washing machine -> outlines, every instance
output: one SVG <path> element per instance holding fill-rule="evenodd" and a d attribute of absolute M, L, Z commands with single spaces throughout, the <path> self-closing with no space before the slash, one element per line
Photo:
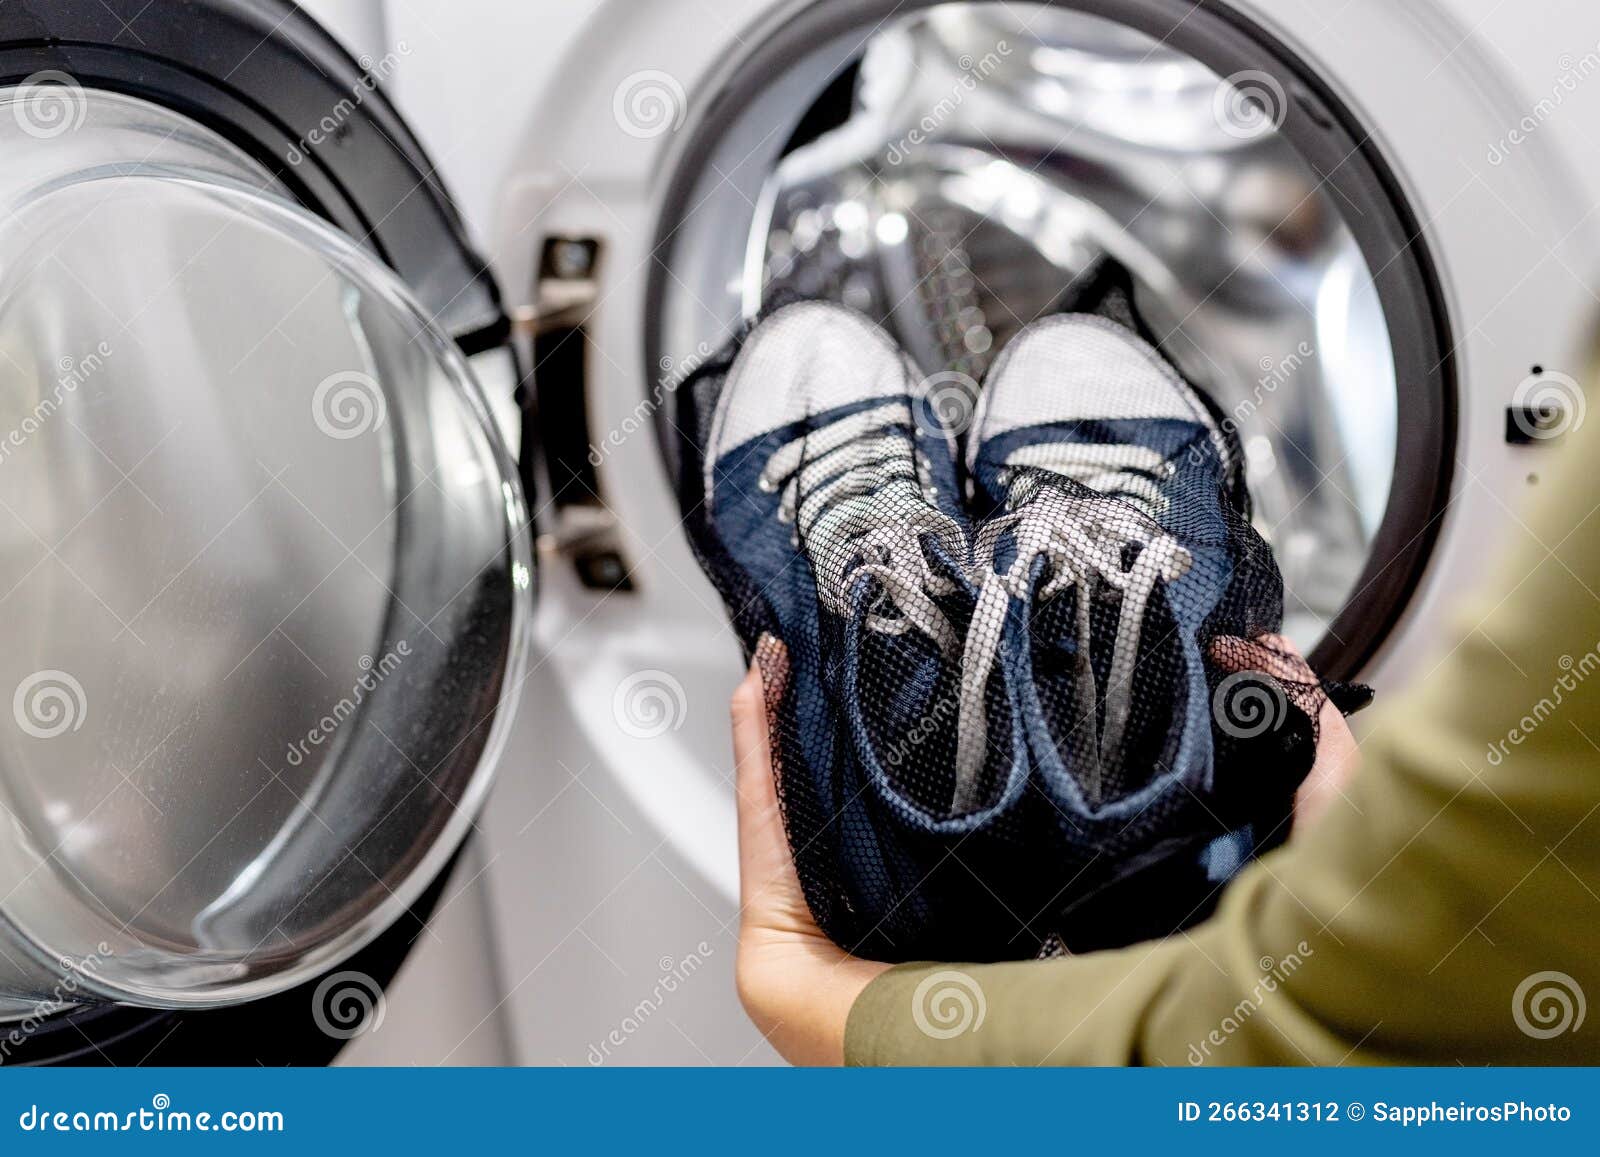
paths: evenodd
<path fill-rule="evenodd" d="M 1287 577 L 1286 628 L 1324 671 L 1396 691 L 1436 665 L 1451 600 L 1521 528 L 1515 511 L 1587 404 L 1580 378 L 1594 326 L 1600 15 L 1581 3 L 1546 2 L 1537 21 L 1487 0 L 924 2 L 912 0 L 598 0 L 585 4 L 314 4 L 344 42 L 279 0 L 208 0 L 179 4 L 0 4 L 0 130 L 8 141 L 0 247 L 0 392 L 14 436 L 0 443 L 13 720 L 0 755 L 8 840 L 0 849 L 0 1014 L 20 1037 L 5 1061 L 755 1064 L 777 1059 L 740 1013 L 732 979 L 739 911 L 727 700 L 741 673 L 738 645 L 682 537 L 672 486 L 676 385 L 781 293 L 834 298 L 881 319 L 962 411 L 1005 343 L 1089 271 L 1116 262 L 1170 355 L 1215 394 L 1243 440 L 1259 518 Z"/>
<path fill-rule="evenodd" d="M 557 1063 L 752 1063 L 772 1056 L 739 1015 L 731 978 L 737 921 L 735 828 L 725 704 L 740 675 L 739 648 L 682 538 L 672 484 L 677 384 L 780 292 L 839 299 L 885 323 L 935 384 L 970 392 L 1021 325 L 1052 309 L 1083 272 L 1114 260 L 1134 277 L 1140 311 L 1174 360 L 1213 393 L 1244 441 L 1258 520 L 1287 578 L 1286 630 L 1327 675 L 1371 681 L 1382 701 L 1437 665 L 1452 602 L 1502 549 L 1526 536 L 1516 513 L 1587 404 L 1582 379 L 1596 323 L 1600 10 L 1553 0 L 1530 10 L 1486 0 L 1091 0 L 933 4 L 907 0 L 615 0 L 572 13 L 547 37 L 535 10 L 470 6 L 478 36 L 427 66 L 433 77 L 476 71 L 461 105 L 426 110 L 441 90 L 402 93 L 424 133 L 465 134 L 498 169 L 464 176 L 517 330 L 526 339 L 540 419 L 542 588 L 530 698 L 484 825 L 490 902 L 509 1038 L 518 1060 Z M 484 117 L 510 93 L 522 117 Z"/>

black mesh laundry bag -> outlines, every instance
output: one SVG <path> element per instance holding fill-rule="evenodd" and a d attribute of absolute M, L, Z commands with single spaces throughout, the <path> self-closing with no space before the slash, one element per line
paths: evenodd
<path fill-rule="evenodd" d="M 677 487 L 689 541 L 766 683 L 780 805 L 804 894 L 821 928 L 842 947 L 874 959 L 1003 959 L 1114 946 L 1174 932 L 1208 916 L 1223 885 L 1247 860 L 1287 838 L 1294 794 L 1313 762 L 1322 703 L 1360 704 L 1364 690 L 1323 684 L 1278 640 L 1284 588 L 1270 548 L 1253 527 L 1234 425 L 1162 358 L 1135 310 L 1126 272 L 1109 263 L 1081 279 L 1056 311 L 1017 334 L 993 365 L 980 392 L 958 373 L 924 375 L 871 320 L 830 302 L 779 302 L 676 389 Z"/>

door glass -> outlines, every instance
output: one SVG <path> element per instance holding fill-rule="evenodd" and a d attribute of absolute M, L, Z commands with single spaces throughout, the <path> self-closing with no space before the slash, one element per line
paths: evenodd
<path fill-rule="evenodd" d="M 468 366 L 379 261 L 279 195 L 252 162 L 197 124 L 139 101 L 64 85 L 0 95 L 0 204 L 0 622 L 0 688 L 10 705 L 0 735 L 0 996 L 49 997 L 63 960 L 79 974 L 78 996 L 167 1005 L 229 1002 L 286 987 L 328 967 L 394 919 L 438 870 L 471 824 L 519 679 L 530 561 L 522 499 Z"/>

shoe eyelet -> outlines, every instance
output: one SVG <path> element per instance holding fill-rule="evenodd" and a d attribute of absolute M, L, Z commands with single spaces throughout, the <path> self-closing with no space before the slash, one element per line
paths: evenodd
<path fill-rule="evenodd" d="M 761 475 L 758 479 L 758 489 L 762 492 L 768 494 L 775 493 L 777 489 L 777 484 L 765 475 Z"/>

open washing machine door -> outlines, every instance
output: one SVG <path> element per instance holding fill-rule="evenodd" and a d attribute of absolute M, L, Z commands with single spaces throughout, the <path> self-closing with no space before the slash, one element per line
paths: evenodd
<path fill-rule="evenodd" d="M 475 370 L 517 379 L 497 296 L 422 153 L 377 88 L 386 63 L 355 62 L 292 4 L 208 0 L 173 11 L 91 0 L 0 9 L 0 467 L 0 572 L 4 577 L 0 678 L 9 704 L 0 743 L 0 1061 L 322 1062 L 342 1045 L 341 1010 L 308 998 L 341 966 L 365 977 L 373 1001 L 426 913 L 428 894 L 473 825 L 520 686 L 533 573 L 528 517 L 515 466 Z"/>

